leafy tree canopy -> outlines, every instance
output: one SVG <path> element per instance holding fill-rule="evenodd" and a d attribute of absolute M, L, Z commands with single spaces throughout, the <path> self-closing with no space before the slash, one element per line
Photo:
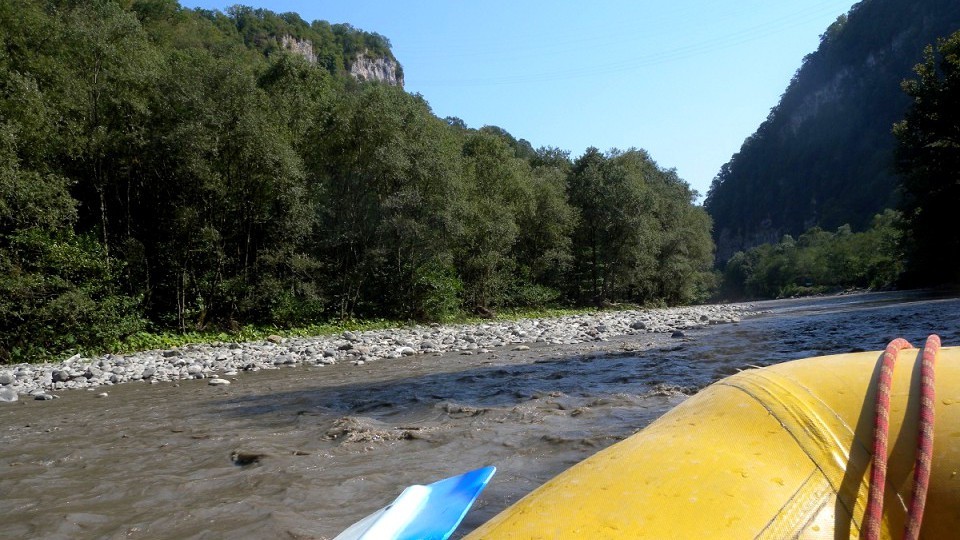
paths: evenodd
<path fill-rule="evenodd" d="M 471 129 L 458 119 L 438 119 L 423 98 L 388 85 L 353 81 L 343 70 L 357 54 L 391 55 L 387 38 L 353 28 L 240 6 L 222 12 L 184 9 L 171 0 L 11 0 L 0 4 L 0 157 L 0 362 L 47 358 L 71 351 L 105 349 L 142 330 L 236 329 L 248 324 L 289 326 L 354 317 L 441 320 L 465 311 L 488 314 L 505 307 L 618 302 L 676 303 L 703 299 L 710 275 L 710 222 L 687 184 L 639 150 L 603 154 L 592 148 L 576 160 L 557 148 L 536 148 L 496 126 Z M 317 63 L 283 51 L 285 37 L 312 42 Z"/>
<path fill-rule="evenodd" d="M 936 51 L 931 45 L 926 49 L 923 62 L 915 66 L 916 78 L 903 82 L 903 88 L 913 101 L 904 119 L 893 128 L 899 143 L 897 151 L 897 166 L 903 177 L 903 201 L 901 206 L 911 244 L 910 279 L 923 284 L 960 283 L 960 229 L 956 221 L 957 210 L 960 206 L 960 31 L 938 41 Z"/>

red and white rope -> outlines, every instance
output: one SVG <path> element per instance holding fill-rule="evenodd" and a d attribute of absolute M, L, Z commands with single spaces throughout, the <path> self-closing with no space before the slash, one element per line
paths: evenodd
<path fill-rule="evenodd" d="M 890 342 L 884 353 L 877 385 L 875 414 L 872 468 L 868 501 L 861 534 L 868 540 L 878 540 L 883 511 L 883 501 L 887 469 L 890 399 L 893 374 L 897 356 L 900 350 L 912 347 L 905 339 L 898 338 Z M 912 496 L 905 528 L 905 538 L 916 539 L 919 534 L 929 483 L 932 459 L 934 427 L 934 368 L 935 358 L 940 346 L 939 336 L 931 335 L 927 340 L 923 352 L 921 370 L 919 430 Z"/>

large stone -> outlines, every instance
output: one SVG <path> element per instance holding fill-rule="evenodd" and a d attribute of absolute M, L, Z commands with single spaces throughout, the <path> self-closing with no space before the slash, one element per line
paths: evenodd
<path fill-rule="evenodd" d="M 16 402 L 18 399 L 18 392 L 12 388 L 8 387 L 0 387 L 0 402 Z"/>
<path fill-rule="evenodd" d="M 5 371 L 0 374 L 0 385 L 8 385 L 13 383 L 15 378 L 11 372 Z"/>

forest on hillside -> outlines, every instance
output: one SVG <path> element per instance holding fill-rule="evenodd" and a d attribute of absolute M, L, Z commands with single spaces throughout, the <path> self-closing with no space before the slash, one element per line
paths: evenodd
<path fill-rule="evenodd" d="M 704 204 L 712 218 L 718 259 L 723 263 L 737 251 L 763 244 L 777 243 L 786 233 L 795 237 L 815 226 L 830 231 L 849 223 L 854 231 L 866 231 L 876 214 L 902 204 L 896 155 L 897 139 L 891 130 L 894 123 L 902 120 L 912 100 L 901 88 L 901 82 L 914 76 L 912 67 L 923 59 L 924 48 L 960 29 L 960 3 L 955 0 L 862 0 L 823 32 L 818 49 L 806 56 L 778 103 L 756 131 L 718 172 Z"/>
<path fill-rule="evenodd" d="M 887 209 L 875 215 L 869 229 L 856 233 L 848 223 L 838 227 L 833 234 L 815 225 L 797 237 L 787 234 L 779 240 L 736 252 L 726 261 L 719 295 L 723 298 L 778 297 L 826 292 L 847 287 L 882 289 L 894 287 L 960 287 L 960 229 L 956 221 L 956 210 L 960 203 L 960 34 L 959 30 L 926 46 L 920 62 L 913 67 L 913 77 L 902 82 L 902 90 L 911 102 L 903 119 L 891 127 L 897 141 L 894 153 L 900 200 L 897 210 Z"/>
<path fill-rule="evenodd" d="M 110 346 L 141 330 L 235 329 L 250 324 L 284 327 L 331 319 L 374 318 L 441 320 L 459 312 L 487 313 L 510 306 L 601 305 L 612 302 L 681 303 L 703 298 L 711 286 L 713 250 L 707 213 L 692 203 L 697 196 L 674 171 L 659 167 L 644 150 L 588 150 L 578 158 L 553 148 L 536 149 L 496 127 L 471 129 L 456 119 L 438 119 L 423 98 L 384 84 L 355 82 L 345 71 L 357 53 L 392 56 L 387 38 L 350 27 L 246 8 L 233 8 L 226 13 L 182 9 L 174 0 L 7 0 L 0 7 L 0 225 L 0 362 L 21 361 Z M 284 34 L 312 41 L 318 58 L 315 64 L 280 47 Z"/>

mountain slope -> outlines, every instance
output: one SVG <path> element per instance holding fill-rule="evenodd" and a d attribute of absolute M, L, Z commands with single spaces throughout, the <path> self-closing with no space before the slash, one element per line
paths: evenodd
<path fill-rule="evenodd" d="M 921 60 L 923 47 L 960 28 L 960 3 L 955 0 L 863 0 L 828 28 L 817 51 L 807 56 L 776 107 L 718 174 L 711 187 L 705 205 L 713 219 L 718 261 L 724 261 L 737 251 L 763 243 L 776 242 L 784 234 L 798 234 L 812 226 L 832 229 L 849 222 L 856 230 L 865 228 L 874 214 L 897 203 L 897 180 L 892 169 L 894 142 L 891 125 L 902 118 L 910 102 L 899 86 L 902 80 L 912 75 L 912 67 Z"/>

